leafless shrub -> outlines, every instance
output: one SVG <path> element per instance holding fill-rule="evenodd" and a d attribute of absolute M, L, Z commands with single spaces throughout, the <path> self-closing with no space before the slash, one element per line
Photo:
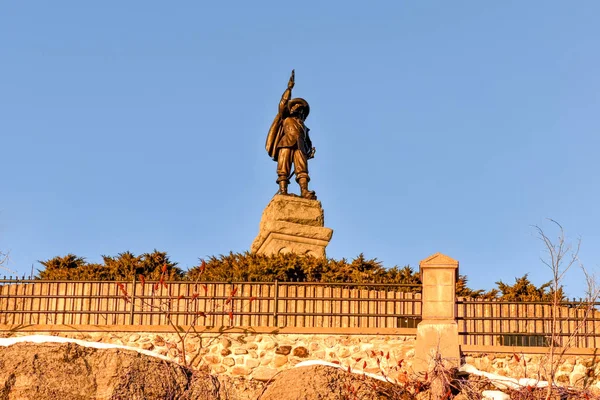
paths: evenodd
<path fill-rule="evenodd" d="M 200 289 L 187 296 L 181 295 L 177 296 L 173 295 L 171 283 L 167 281 L 167 264 L 163 266 L 159 281 L 146 283 L 144 276 L 139 275 L 141 285 L 152 284 L 150 299 L 143 297 L 133 297 L 128 293 L 124 284 L 117 282 L 123 301 L 135 303 L 136 308 L 147 311 L 155 311 L 163 315 L 177 337 L 180 345 L 167 343 L 167 346 L 176 349 L 179 353 L 179 362 L 187 367 L 191 367 L 199 356 L 200 351 L 190 358 L 186 347 L 187 339 L 192 335 L 199 335 L 195 328 L 201 320 L 205 319 L 210 315 L 218 312 L 227 314 L 230 322 L 233 326 L 234 315 L 239 311 L 235 309 L 233 300 L 237 293 L 237 287 L 232 287 L 228 296 L 223 302 L 219 302 L 210 298 L 203 310 L 199 311 L 197 306 L 201 296 L 199 291 L 203 289 L 205 295 L 208 291 L 207 284 L 199 284 L 202 273 L 206 267 L 204 261 L 196 278 L 196 287 Z M 189 325 L 185 327 L 178 325 L 174 311 L 179 309 L 180 302 L 185 302 L 186 311 L 192 318 Z M 159 287 L 165 289 L 167 293 L 166 299 L 158 296 Z M 245 305 L 248 307 L 255 298 L 249 298 Z"/>
<path fill-rule="evenodd" d="M 535 226 L 537 236 L 544 246 L 546 257 L 540 257 L 543 264 L 550 269 L 552 277 L 550 284 L 552 297 L 551 302 L 551 319 L 548 326 L 549 338 L 549 347 L 547 355 L 548 362 L 542 373 L 549 382 L 546 392 L 546 399 L 553 399 L 553 393 L 563 391 L 555 385 L 555 379 L 559 366 L 563 362 L 566 351 L 574 346 L 579 337 L 585 333 L 584 328 L 588 320 L 596 311 L 594 306 L 600 295 L 600 288 L 594 275 L 587 270 L 579 260 L 579 253 L 582 239 L 577 239 L 574 244 L 567 240 L 563 228 L 556 220 L 548 219 L 558 231 L 557 238 L 553 240 L 540 226 Z M 575 326 L 565 335 L 562 322 L 558 320 L 559 312 L 562 307 L 563 296 L 562 285 L 564 278 L 573 266 L 578 264 L 586 277 L 586 297 L 577 308 L 577 312 L 581 314 Z"/>

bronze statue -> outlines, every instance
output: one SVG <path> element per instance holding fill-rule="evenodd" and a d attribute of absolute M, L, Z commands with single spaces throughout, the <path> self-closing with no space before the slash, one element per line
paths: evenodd
<path fill-rule="evenodd" d="M 283 94 L 279 105 L 278 112 L 269 130 L 266 142 L 266 149 L 270 157 L 277 162 L 277 170 L 279 190 L 276 194 L 288 195 L 288 184 L 294 173 L 301 190 L 301 197 L 309 199 L 317 199 L 315 192 L 308 190 L 308 183 L 310 179 L 308 172 L 308 160 L 314 157 L 315 150 L 309 136 L 309 129 L 305 126 L 304 122 L 310 111 L 309 103 L 301 98 L 294 98 L 290 100 L 295 82 L 295 74 L 293 69 L 286 89 Z M 294 164 L 294 171 L 290 172 L 292 163 Z"/>

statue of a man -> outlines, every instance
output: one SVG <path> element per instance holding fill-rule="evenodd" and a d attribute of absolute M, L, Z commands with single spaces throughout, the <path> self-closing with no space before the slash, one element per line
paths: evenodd
<path fill-rule="evenodd" d="M 290 100 L 295 82 L 295 75 L 293 70 L 287 88 L 284 92 L 280 101 L 277 115 L 274 120 L 269 131 L 266 142 L 266 149 L 270 157 L 277 162 L 277 182 L 279 186 L 278 194 L 287 195 L 290 178 L 295 174 L 301 190 L 301 197 L 309 199 L 316 199 L 315 191 L 308 191 L 308 184 L 310 180 L 308 168 L 308 160 L 314 157 L 315 150 L 309 136 L 309 129 L 303 124 L 310 111 L 308 102 L 301 98 L 294 98 Z M 294 171 L 290 172 L 293 163 Z"/>

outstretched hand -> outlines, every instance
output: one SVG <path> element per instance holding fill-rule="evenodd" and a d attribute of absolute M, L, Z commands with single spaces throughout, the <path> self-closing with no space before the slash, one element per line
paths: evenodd
<path fill-rule="evenodd" d="M 294 87 L 295 81 L 295 70 L 292 70 L 290 80 L 289 78 L 288 85 L 288 89 L 292 89 Z"/>

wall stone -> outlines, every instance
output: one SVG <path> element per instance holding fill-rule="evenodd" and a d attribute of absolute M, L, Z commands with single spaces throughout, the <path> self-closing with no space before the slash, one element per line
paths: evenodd
<path fill-rule="evenodd" d="M 376 373 L 383 371 L 388 376 L 394 378 L 394 374 L 399 372 L 397 366 L 401 363 L 403 371 L 411 367 L 414 356 L 415 336 L 293 334 L 203 334 L 188 336 L 184 342 L 187 361 L 194 369 L 208 369 L 211 373 L 268 381 L 278 372 L 291 368 L 299 362 L 309 360 L 323 360 L 362 371 Z M 177 362 L 182 362 L 183 347 L 175 333 L 114 333 L 98 332 L 84 333 L 62 332 L 44 332 L 39 334 L 59 336 L 94 342 L 117 344 L 144 349 L 167 357 Z M 27 336 L 27 332 L 16 332 L 11 336 Z"/>

